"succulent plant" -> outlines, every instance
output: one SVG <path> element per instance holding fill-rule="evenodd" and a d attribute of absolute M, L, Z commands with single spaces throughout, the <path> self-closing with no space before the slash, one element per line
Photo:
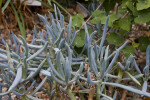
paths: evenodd
<path fill-rule="evenodd" d="M 118 64 L 122 71 L 121 71 L 122 73 L 117 76 L 111 75 L 113 74 L 108 74 L 108 73 L 116 61 L 119 55 L 119 51 L 128 43 L 126 41 L 120 48 L 116 49 L 117 50 L 111 53 L 113 54 L 109 54 L 109 46 L 105 47 L 106 46 L 103 46 L 106 35 L 108 22 L 108 17 L 107 19 L 104 27 L 104 31 L 103 34 L 102 39 L 99 46 L 95 43 L 93 47 L 90 43 L 88 46 L 88 55 L 89 65 L 90 67 L 87 73 L 87 79 L 84 80 L 88 81 L 88 83 L 92 84 L 96 84 L 97 86 L 97 100 L 99 100 L 101 95 L 109 99 L 112 99 L 106 95 L 105 95 L 106 93 L 103 94 L 103 90 L 105 92 L 104 88 L 102 88 L 104 84 L 105 85 L 110 85 L 122 88 L 132 92 L 135 93 L 147 96 L 149 97 L 150 95 L 150 93 L 147 93 L 145 87 L 147 83 L 146 82 L 146 81 L 144 82 L 143 91 L 131 87 L 116 83 L 112 83 L 107 80 L 108 77 L 113 78 L 118 78 L 118 79 L 122 78 L 123 73 L 126 73 L 130 78 L 132 80 L 137 84 L 140 86 L 141 86 L 140 82 L 135 78 L 139 78 L 143 77 L 143 75 L 140 70 L 135 60 L 132 55 L 126 60 L 124 61 L 125 65 L 123 66 L 119 61 Z M 148 79 L 149 75 L 149 58 L 150 56 L 149 51 L 149 47 L 147 48 L 146 57 L 146 66 L 144 69 L 144 74 L 147 78 L 145 79 Z M 130 65 L 133 71 L 133 67 L 137 70 L 138 74 L 137 76 L 133 76 L 128 72 L 130 69 Z M 90 76 L 90 70 L 92 70 L 95 75 L 96 79 L 95 81 L 92 80 Z M 147 69 L 146 71 L 145 69 L 146 67 Z M 89 37 L 88 35 L 87 37 Z"/>
<path fill-rule="evenodd" d="M 31 43 L 27 43 L 22 37 L 18 38 L 15 34 L 9 34 L 10 40 L 10 45 L 15 44 L 15 48 L 7 44 L 2 37 L 3 44 L 6 46 L 6 50 L 0 48 L 0 70 L 1 72 L 0 77 L 4 83 L 0 83 L 0 97 L 5 95 L 9 95 L 10 100 L 11 98 L 11 93 L 15 94 L 24 100 L 33 99 L 39 99 L 35 97 L 34 98 L 34 94 L 39 91 L 43 91 L 49 95 L 51 99 L 57 90 L 63 91 L 68 94 L 68 95 L 72 100 L 76 99 L 72 91 L 74 84 L 80 85 L 81 89 L 89 88 L 89 85 L 96 85 L 96 96 L 97 100 L 102 99 L 102 97 L 106 99 L 115 99 L 118 93 L 115 91 L 113 98 L 107 96 L 106 89 L 107 91 L 106 85 L 110 85 L 122 88 L 127 90 L 141 95 L 150 97 L 150 93 L 146 92 L 148 85 L 147 81 L 149 80 L 150 46 L 147 48 L 146 57 L 146 66 L 143 71 L 143 75 L 140 70 L 132 54 L 127 60 L 125 59 L 123 64 L 117 61 L 119 55 L 119 51 L 125 47 L 128 42 L 126 42 L 120 47 L 114 51 L 110 53 L 109 46 L 104 45 L 105 40 L 108 27 L 109 16 L 108 16 L 105 24 L 102 38 L 100 44 L 94 43 L 93 38 L 96 32 L 94 31 L 90 36 L 88 32 L 88 27 L 85 22 L 85 44 L 80 54 L 75 51 L 73 43 L 74 43 L 78 30 L 76 31 L 74 27 L 72 27 L 72 19 L 70 18 L 67 28 L 65 27 L 64 22 L 64 17 L 59 10 L 54 4 L 55 18 L 49 11 L 50 21 L 47 20 L 47 16 L 42 16 L 38 14 L 39 17 L 43 22 L 46 28 L 46 30 L 43 29 L 42 32 L 37 33 L 36 27 L 34 27 L 33 33 L 33 38 Z M 141 86 L 141 81 L 137 80 L 142 77 L 144 81 L 142 86 L 142 90 L 136 86 L 126 86 L 120 83 L 123 80 L 128 81 L 132 81 Z M 117 63 L 119 70 L 118 76 L 114 75 L 110 70 Z M 36 80 L 36 76 L 40 75 L 40 74 L 44 76 L 43 80 L 39 84 Z M 49 89 L 43 89 L 42 86 L 47 82 L 49 85 Z M 137 75 L 133 76 L 130 72 L 132 70 L 137 70 Z M 87 72 L 83 72 L 84 65 L 89 65 Z M 2 92 L 3 86 L 8 88 L 7 92 Z M 110 77 L 116 79 L 116 82 L 110 81 Z M 95 79 L 91 78 L 91 73 L 94 73 Z M 82 53 L 87 49 L 87 55 Z M 130 77 L 123 77 L 124 74 L 128 75 Z M 82 83 L 87 84 L 84 87 Z M 25 85 L 30 84 L 28 88 Z M 31 91 L 32 88 L 35 87 L 35 89 Z"/>

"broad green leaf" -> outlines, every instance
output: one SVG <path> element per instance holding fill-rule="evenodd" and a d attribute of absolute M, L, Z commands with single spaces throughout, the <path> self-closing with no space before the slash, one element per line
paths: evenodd
<path fill-rule="evenodd" d="M 134 16 L 136 16 L 138 13 L 136 7 L 134 6 L 135 4 L 135 2 L 131 0 L 128 0 L 126 3 L 127 7 L 131 10 Z"/>
<path fill-rule="evenodd" d="M 142 37 L 140 38 L 139 39 L 139 49 L 143 52 L 145 52 L 148 45 L 150 45 L 150 39 L 147 37 Z"/>
<path fill-rule="evenodd" d="M 80 27 L 81 26 L 83 21 L 84 21 L 84 18 L 82 14 L 77 14 L 74 16 L 72 16 L 72 24 L 73 26 Z"/>
<path fill-rule="evenodd" d="M 80 31 L 80 32 L 76 37 L 75 42 L 74 40 L 74 45 L 77 47 L 83 47 L 85 43 L 84 44 L 85 32 L 82 28 Z"/>
<path fill-rule="evenodd" d="M 128 31 L 121 29 L 119 29 L 119 33 L 121 34 L 125 34 L 128 35 L 130 33 Z"/>
<path fill-rule="evenodd" d="M 126 6 L 126 2 L 125 5 L 125 7 L 119 7 L 117 12 L 117 16 L 121 18 L 123 15 L 124 17 L 124 15 L 127 11 L 128 10 Z M 122 6 L 122 5 L 121 4 L 121 6 Z"/>
<path fill-rule="evenodd" d="M 98 24 L 101 20 L 101 24 L 102 22 L 104 24 L 106 20 L 107 17 L 104 11 L 97 10 L 93 12 L 92 15 L 94 17 L 91 21 L 91 23 L 96 24 Z"/>
<path fill-rule="evenodd" d="M 132 24 L 131 21 L 132 21 L 132 17 L 128 17 L 126 18 L 122 18 L 119 22 L 119 24 L 120 28 L 129 32 Z"/>
<path fill-rule="evenodd" d="M 132 76 L 129 72 L 125 71 L 125 72 L 134 82 L 140 86 L 141 86 L 141 85 L 137 79 Z"/>
<path fill-rule="evenodd" d="M 137 9 L 137 10 L 141 10 L 146 9 L 150 7 L 150 0 L 138 0 L 137 7 L 136 5 Z"/>
<path fill-rule="evenodd" d="M 134 48 L 131 46 L 127 46 L 121 50 L 124 54 L 127 59 L 130 55 L 134 55 Z"/>
<path fill-rule="evenodd" d="M 111 13 L 113 14 L 109 15 L 109 19 L 108 26 L 112 26 L 114 21 L 118 19 L 117 15 L 115 13 Z M 104 24 L 105 24 L 105 23 L 104 22 Z"/>
<path fill-rule="evenodd" d="M 122 0 L 122 3 L 120 8 L 124 9 L 127 8 L 126 2 L 128 1 L 126 0 Z"/>
<path fill-rule="evenodd" d="M 75 46 L 78 47 L 83 47 L 84 45 L 84 41 L 83 37 L 77 35 L 76 39 L 74 43 Z"/>
<path fill-rule="evenodd" d="M 116 30 L 117 29 L 121 26 L 119 26 L 119 21 L 115 21 L 113 24 L 113 26 Z"/>
<path fill-rule="evenodd" d="M 104 15 L 105 13 L 106 12 L 99 10 L 95 10 L 97 11 L 92 12 L 92 16 L 95 17 L 100 17 L 100 15 Z"/>
<path fill-rule="evenodd" d="M 137 43 L 133 41 L 132 44 L 133 47 L 139 47 L 139 43 Z"/>
<path fill-rule="evenodd" d="M 92 14 L 93 18 L 91 21 L 91 23 L 96 24 L 98 24 L 100 22 L 103 24 L 105 24 L 106 20 L 107 17 L 105 12 L 103 11 L 97 10 L 98 11 L 94 11 Z M 108 26 L 112 26 L 113 22 L 118 19 L 117 15 L 114 13 L 113 13 L 109 15 L 109 19 Z"/>
<path fill-rule="evenodd" d="M 81 29 L 79 35 L 78 33 L 74 42 L 74 45 L 79 48 L 79 47 L 83 47 L 85 43 L 84 39 L 85 41 L 85 30 L 83 29 Z M 92 33 L 92 30 L 88 29 L 89 35 Z"/>
<path fill-rule="evenodd" d="M 123 40 L 124 42 L 123 37 L 121 34 L 118 34 L 114 32 L 113 32 L 109 34 L 107 38 L 107 40 L 108 42 L 117 46 L 121 46 L 119 45 L 123 44 Z"/>
<path fill-rule="evenodd" d="M 109 19 L 108 26 L 112 27 L 110 26 L 112 26 L 114 21 L 118 19 L 117 15 L 114 13 L 113 13 L 109 15 Z M 101 20 L 101 24 L 105 24 L 107 16 L 105 16 L 100 19 Z"/>
<path fill-rule="evenodd" d="M 92 24 L 98 24 L 100 21 L 101 20 L 100 17 L 94 17 L 91 21 Z"/>
<path fill-rule="evenodd" d="M 149 15 L 150 17 L 150 11 L 148 10 L 146 10 L 144 11 L 139 12 L 138 16 L 134 19 L 134 22 L 139 24 L 142 23 L 146 23 L 150 21 Z"/>

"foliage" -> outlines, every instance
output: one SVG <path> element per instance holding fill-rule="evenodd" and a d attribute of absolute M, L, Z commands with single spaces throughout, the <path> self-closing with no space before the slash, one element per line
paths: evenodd
<path fill-rule="evenodd" d="M 76 27 L 80 27 L 82 24 L 83 20 L 84 21 L 83 17 L 84 19 L 83 15 L 79 14 L 74 15 L 76 16 L 72 16 L 72 25 Z"/>
<path fill-rule="evenodd" d="M 74 42 L 74 46 L 78 47 L 79 48 L 84 46 L 85 42 L 85 30 L 83 29 L 81 29 L 78 33 Z M 88 29 L 89 34 L 88 32 L 89 35 L 92 34 L 92 30 L 90 29 Z"/>
<path fill-rule="evenodd" d="M 56 20 L 50 11 L 49 14 L 51 19 L 49 23 L 46 16 L 42 16 L 38 14 L 39 17 L 43 22 L 47 30 L 37 33 L 36 26 L 33 31 L 34 33 L 33 38 L 31 43 L 27 43 L 24 38 L 21 37 L 21 40 L 16 36 L 12 33 L 13 41 L 11 39 L 11 44 L 13 43 L 15 44 L 15 48 L 12 46 L 9 47 L 4 39 L 3 43 L 6 44 L 6 50 L 0 48 L 0 56 L 1 60 L 0 65 L 0 69 L 2 73 L 0 77 L 4 83 L 0 83 L 0 88 L 5 87 L 9 88 L 7 92 L 0 93 L 0 96 L 9 95 L 10 97 L 12 93 L 22 98 L 23 100 L 34 99 L 39 100 L 33 95 L 38 91 L 44 91 L 49 95 L 51 100 L 55 95 L 55 98 L 58 98 L 56 94 L 62 91 L 67 94 L 73 100 L 75 100 L 75 94 L 72 93 L 75 85 L 73 84 L 78 84 L 82 90 L 91 88 L 91 86 L 95 86 L 96 90 L 96 96 L 97 100 L 104 98 L 113 100 L 107 94 L 108 88 L 105 88 L 110 85 L 116 87 L 122 88 L 137 94 L 145 96 L 150 97 L 150 93 L 147 92 L 148 82 L 150 78 L 149 74 L 150 54 L 150 47 L 149 45 L 146 51 L 146 64 L 143 71 L 140 70 L 132 54 L 128 59 L 124 59 L 124 64 L 117 61 L 120 51 L 126 46 L 128 42 L 126 42 L 114 51 L 110 53 L 109 45 L 104 45 L 108 28 L 109 21 L 109 17 L 106 18 L 106 21 L 100 44 L 95 43 L 93 37 L 95 35 L 95 31 L 90 34 L 87 26 L 85 22 L 85 32 L 84 45 L 83 49 L 79 55 L 75 50 L 73 45 L 77 36 L 78 30 L 77 32 L 73 26 L 72 28 L 72 19 L 71 17 L 67 27 L 65 27 L 64 22 L 64 17 L 61 13 L 59 9 L 54 6 Z M 118 77 L 113 72 L 109 73 L 112 68 L 116 63 L 119 67 Z M 41 82 L 38 84 L 35 77 L 40 74 L 45 76 Z M 126 83 L 131 81 L 140 86 L 133 85 L 129 86 L 123 85 L 125 80 L 125 84 Z M 49 85 L 47 90 L 43 89 L 42 87 L 47 81 Z M 138 74 L 134 76 L 129 72 L 135 70 Z M 114 92 L 113 99 L 116 99 L 118 93 Z M 83 72 L 83 68 L 88 65 L 87 71 Z M 24 87 L 29 83 L 31 83 L 29 88 Z M 87 50 L 87 54 L 83 55 L 83 51 Z M 116 83 L 111 81 L 112 79 L 116 80 Z M 90 77 L 93 72 L 94 78 Z M 143 79 L 144 82 L 139 80 L 137 79 Z M 33 92 L 31 89 L 34 87 Z M 117 89 L 114 90 L 117 91 Z"/>
<path fill-rule="evenodd" d="M 131 46 L 126 46 L 126 47 L 122 49 L 122 51 L 124 54 L 127 59 L 130 55 L 134 55 L 134 53 L 135 49 Z"/>
<path fill-rule="evenodd" d="M 124 42 L 123 37 L 121 34 L 118 34 L 114 32 L 113 32 L 109 34 L 107 38 L 107 40 L 108 42 L 113 44 L 117 46 L 119 46 Z"/>
<path fill-rule="evenodd" d="M 104 11 L 96 10 L 98 11 L 94 11 L 92 14 L 93 18 L 91 21 L 91 23 L 95 24 L 99 24 L 97 23 L 101 22 L 101 24 L 105 24 L 106 19 L 107 17 L 105 12 Z M 118 19 L 116 14 L 114 13 L 113 13 L 109 15 L 110 20 L 109 21 L 108 26 L 112 26 L 114 21 Z"/>
<path fill-rule="evenodd" d="M 95 25 L 96 29 L 99 32 L 97 33 L 101 33 L 100 30 L 101 30 L 101 26 L 104 25 L 104 24 L 106 20 L 106 16 L 109 15 L 109 19 L 110 18 L 108 26 L 116 30 L 122 30 L 126 31 L 125 33 L 131 32 L 130 31 L 131 29 L 133 24 L 141 24 L 146 23 L 148 26 L 150 22 L 149 15 L 150 17 L 150 11 L 149 13 L 150 7 L 150 1 L 148 0 L 114 0 L 104 0 L 104 1 L 101 8 L 100 6 L 100 9 L 96 10 L 98 4 L 99 6 L 99 2 L 93 1 L 93 3 L 89 5 L 88 9 L 85 8 L 85 7 L 80 4 L 80 6 L 84 9 L 86 10 L 90 17 L 91 16 L 92 16 L 92 20 L 91 18 L 90 22 Z M 142 51 L 141 47 L 139 45 L 139 49 L 143 52 L 144 50 L 144 53 L 148 44 L 149 46 L 150 44 L 150 42 L 147 42 L 147 45 L 142 44 L 142 42 L 140 42 L 140 45 L 143 46 L 145 45 L 145 46 Z M 112 41 L 108 41 L 109 43 L 114 44 L 115 36 L 114 38 L 112 37 Z M 118 45 L 115 44 L 117 47 Z M 100 3 L 102 2 L 101 0 Z"/>
<path fill-rule="evenodd" d="M 150 41 L 150 39 L 147 37 L 140 37 L 139 40 L 139 49 L 143 52 L 145 52 L 148 45 L 149 45 Z"/>

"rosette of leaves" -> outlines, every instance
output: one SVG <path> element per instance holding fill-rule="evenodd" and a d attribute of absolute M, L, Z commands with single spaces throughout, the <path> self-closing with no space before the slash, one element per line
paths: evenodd
<path fill-rule="evenodd" d="M 68 57 L 64 57 L 61 51 L 62 50 L 60 50 L 56 52 L 56 64 L 55 65 L 52 63 L 55 63 L 55 62 L 53 62 L 52 61 L 49 54 L 47 54 L 47 59 L 48 63 L 51 68 L 51 79 L 56 81 L 59 85 L 63 85 L 60 88 L 61 90 L 66 91 L 67 91 L 67 92 L 69 96 L 72 100 L 76 100 L 74 95 L 72 93 L 70 88 L 73 83 L 75 84 L 79 79 L 79 77 L 82 71 L 84 66 L 83 62 L 81 62 L 77 64 L 75 64 L 77 63 L 73 64 L 74 62 L 72 60 L 72 53 L 70 48 L 68 44 L 66 44 L 66 46 L 68 53 Z M 72 67 L 73 65 L 77 65 L 76 66 L 80 65 L 80 66 L 77 72 L 73 72 Z M 75 74 L 72 74 L 73 73 Z"/>
<path fill-rule="evenodd" d="M 122 80 L 129 80 L 127 81 L 131 80 L 133 81 L 140 86 L 141 86 L 141 83 L 136 79 L 138 79 L 142 78 L 143 80 L 142 87 L 142 91 L 134 91 L 137 92 L 139 95 L 140 93 L 143 97 L 145 93 L 146 94 L 148 95 L 150 94 L 145 91 L 147 91 L 149 76 L 150 78 L 149 70 L 150 56 L 150 46 L 148 46 L 146 52 L 146 65 L 143 70 L 143 73 L 141 72 L 137 64 L 136 63 L 135 58 L 134 60 L 133 56 L 130 56 L 127 61 L 126 59 L 124 62 L 125 62 L 125 66 L 124 66 L 119 62 L 118 61 L 118 65 L 123 71 L 121 74 L 122 77 L 124 72 L 126 74 L 130 77 L 128 78 L 122 78 Z M 131 72 L 132 69 L 134 72 L 133 67 L 135 68 L 135 69 L 138 73 L 138 75 L 132 76 L 130 72 Z"/>
<path fill-rule="evenodd" d="M 64 44 L 62 43 L 67 42 L 71 47 L 74 41 L 78 31 L 77 32 L 73 26 L 72 28 L 72 18 L 70 17 L 69 23 L 65 32 L 64 17 L 65 16 L 63 16 L 58 8 L 56 10 L 56 6 L 54 4 L 55 18 L 57 19 L 54 19 L 54 17 L 52 13 L 50 11 L 49 13 L 50 19 L 50 24 L 49 21 L 48 22 L 46 15 L 45 17 L 38 14 L 39 17 L 43 22 L 45 26 L 47 31 L 46 31 L 48 35 L 49 38 L 48 38 L 50 42 L 51 43 L 58 46 L 60 49 L 61 47 L 63 45 L 58 45 L 61 41 L 61 44 Z M 57 13 L 58 10 L 58 14 Z M 57 15 L 59 14 L 59 16 Z"/>
<path fill-rule="evenodd" d="M 0 93 L 0 96 L 9 95 L 11 100 L 11 95 L 9 94 L 13 93 L 16 95 L 21 97 L 21 99 L 25 99 L 23 100 L 30 99 L 34 99 L 36 98 L 31 95 L 28 95 L 28 92 L 35 86 L 37 89 L 34 90 L 33 93 L 36 93 L 42 86 L 45 82 L 47 78 L 51 76 L 50 72 L 49 72 L 46 70 L 41 70 L 44 66 L 48 66 L 45 64 L 46 60 L 45 57 L 47 56 L 40 54 L 43 53 L 48 47 L 48 42 L 44 42 L 43 45 L 37 45 L 29 44 L 21 37 L 22 40 L 19 40 L 12 32 L 12 36 L 13 40 L 12 41 L 10 37 L 11 44 L 13 43 L 15 44 L 15 48 L 12 46 L 10 49 L 8 45 L 5 41 L 3 41 L 6 46 L 6 50 L 0 49 L 0 56 L 1 60 L 0 67 L 1 72 L 0 77 L 2 79 L 3 83 L 0 84 L 0 87 L 7 87 L 8 89 L 8 91 L 3 93 Z M 43 74 L 45 77 L 40 84 L 37 83 L 35 78 L 39 73 Z M 29 71 L 30 68 L 33 68 L 36 67 L 36 70 L 33 72 Z M 25 86 L 29 83 L 31 83 L 30 87 L 27 89 Z M 20 50 L 20 49 L 23 49 L 21 53 Z M 34 38 L 33 40 L 35 40 Z"/>
<path fill-rule="evenodd" d="M 124 48 L 127 43 L 126 41 L 121 47 L 120 47 L 110 54 L 109 51 L 109 46 L 105 47 L 104 44 L 104 43 L 106 36 L 108 21 L 108 17 L 105 24 L 105 25 L 103 34 L 102 39 L 99 46 L 95 42 L 94 46 L 91 45 L 92 39 L 92 34 L 90 37 L 87 33 L 86 35 L 85 38 L 86 36 L 85 40 L 87 40 L 86 44 L 85 44 L 88 50 L 88 56 L 89 66 L 90 66 L 87 73 L 87 79 L 82 77 L 81 79 L 85 80 L 86 81 L 90 84 L 96 84 L 97 87 L 95 88 L 97 89 L 96 96 L 98 100 L 99 100 L 101 96 L 102 96 L 108 99 L 113 99 L 108 96 L 107 97 L 105 90 L 106 92 L 105 85 L 111 85 L 117 87 L 119 87 L 125 89 L 134 93 L 140 94 L 146 96 L 150 97 L 150 93 L 141 91 L 141 90 L 129 87 L 130 86 L 121 85 L 123 84 L 109 82 L 109 77 L 112 78 L 118 78 L 118 79 L 122 76 L 115 76 L 111 74 L 108 74 L 108 73 L 116 62 L 117 59 L 119 55 L 120 50 Z M 125 65 L 124 67 L 119 63 L 120 66 L 123 71 L 124 72 L 136 83 L 140 85 L 139 81 L 127 71 L 129 71 L 129 66 L 131 65 L 133 69 L 133 65 L 139 74 L 135 77 L 138 77 L 139 78 L 143 76 L 143 74 L 141 74 L 141 72 L 132 56 L 130 56 L 128 60 L 125 60 Z M 91 79 L 90 72 L 92 70 L 95 76 L 95 81 Z M 85 26 L 85 30 L 87 31 L 86 24 Z M 116 92 L 114 95 L 114 99 L 116 96 Z M 120 75 L 120 72 L 119 73 Z"/>
<path fill-rule="evenodd" d="M 1 57 L 0 64 L 0 69 L 2 73 L 0 77 L 3 81 L 4 82 L 0 84 L 0 89 L 2 89 L 2 87 L 7 87 L 9 91 L 2 93 L 0 93 L 0 97 L 5 95 L 9 95 L 11 99 L 11 95 L 12 91 L 15 95 L 20 96 L 21 96 L 21 98 L 25 100 L 29 98 L 31 99 L 35 99 L 36 98 L 32 96 L 38 91 L 43 91 L 49 94 L 51 93 L 51 90 L 49 91 L 42 89 L 42 87 L 47 80 L 54 80 L 55 72 L 53 68 L 50 64 L 50 59 L 45 55 L 50 52 L 50 55 L 53 62 L 55 59 L 55 53 L 56 51 L 56 56 L 59 56 L 65 53 L 67 49 L 69 53 L 68 55 L 68 59 L 65 54 L 65 65 L 63 66 L 59 63 L 58 67 L 63 67 L 66 69 L 65 73 L 63 73 L 65 76 L 65 82 L 66 86 L 67 86 L 73 82 L 77 81 L 80 73 L 81 73 L 83 68 L 83 64 L 82 62 L 81 66 L 76 75 L 69 81 L 71 75 L 67 73 L 69 66 L 71 70 L 72 61 L 70 60 L 75 60 L 78 64 L 78 61 L 83 61 L 84 59 L 82 58 L 76 59 L 76 57 L 73 53 L 74 58 L 69 58 L 73 56 L 72 55 L 70 48 L 72 45 L 75 39 L 76 35 L 78 31 L 76 31 L 73 27 L 73 32 L 72 29 L 72 20 L 71 18 L 66 30 L 67 30 L 67 35 L 65 36 L 64 16 L 60 13 L 59 9 L 57 9 L 59 13 L 59 18 L 58 18 L 56 9 L 56 5 L 54 8 L 55 12 L 55 16 L 56 20 L 54 20 L 52 13 L 49 13 L 51 18 L 51 22 L 49 23 L 46 16 L 44 17 L 40 15 L 39 16 L 42 21 L 43 21 L 45 25 L 47 30 L 42 30 L 42 32 L 37 33 L 36 27 L 34 27 L 33 33 L 33 38 L 31 43 L 27 43 L 24 38 L 21 37 L 21 41 L 18 37 L 12 33 L 12 35 L 9 34 L 10 42 L 10 48 L 7 44 L 3 38 L 2 39 L 4 45 L 6 46 L 6 50 L 0 49 L 0 59 Z M 39 75 L 40 74 L 41 74 L 45 76 L 45 77 L 40 84 L 37 83 L 35 77 Z M 29 92 L 33 87 L 37 87 L 36 88 L 29 96 Z M 30 84 L 31 82 L 31 85 L 27 90 L 25 86 L 29 83 Z M 60 62 L 61 63 L 58 58 L 57 58 L 56 62 Z M 73 96 L 70 92 L 72 91 L 68 90 L 72 97 Z M 13 44 L 15 44 L 15 48 L 14 49 Z M 53 81 L 49 81 L 49 85 L 51 82 Z"/>

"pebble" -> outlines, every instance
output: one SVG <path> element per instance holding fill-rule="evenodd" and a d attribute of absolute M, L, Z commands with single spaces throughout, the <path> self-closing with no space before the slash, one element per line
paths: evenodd
<path fill-rule="evenodd" d="M 2 90 L 2 92 L 6 92 L 8 89 L 9 88 L 3 87 Z"/>
<path fill-rule="evenodd" d="M 2 82 L 2 79 L 0 77 L 0 82 Z"/>

